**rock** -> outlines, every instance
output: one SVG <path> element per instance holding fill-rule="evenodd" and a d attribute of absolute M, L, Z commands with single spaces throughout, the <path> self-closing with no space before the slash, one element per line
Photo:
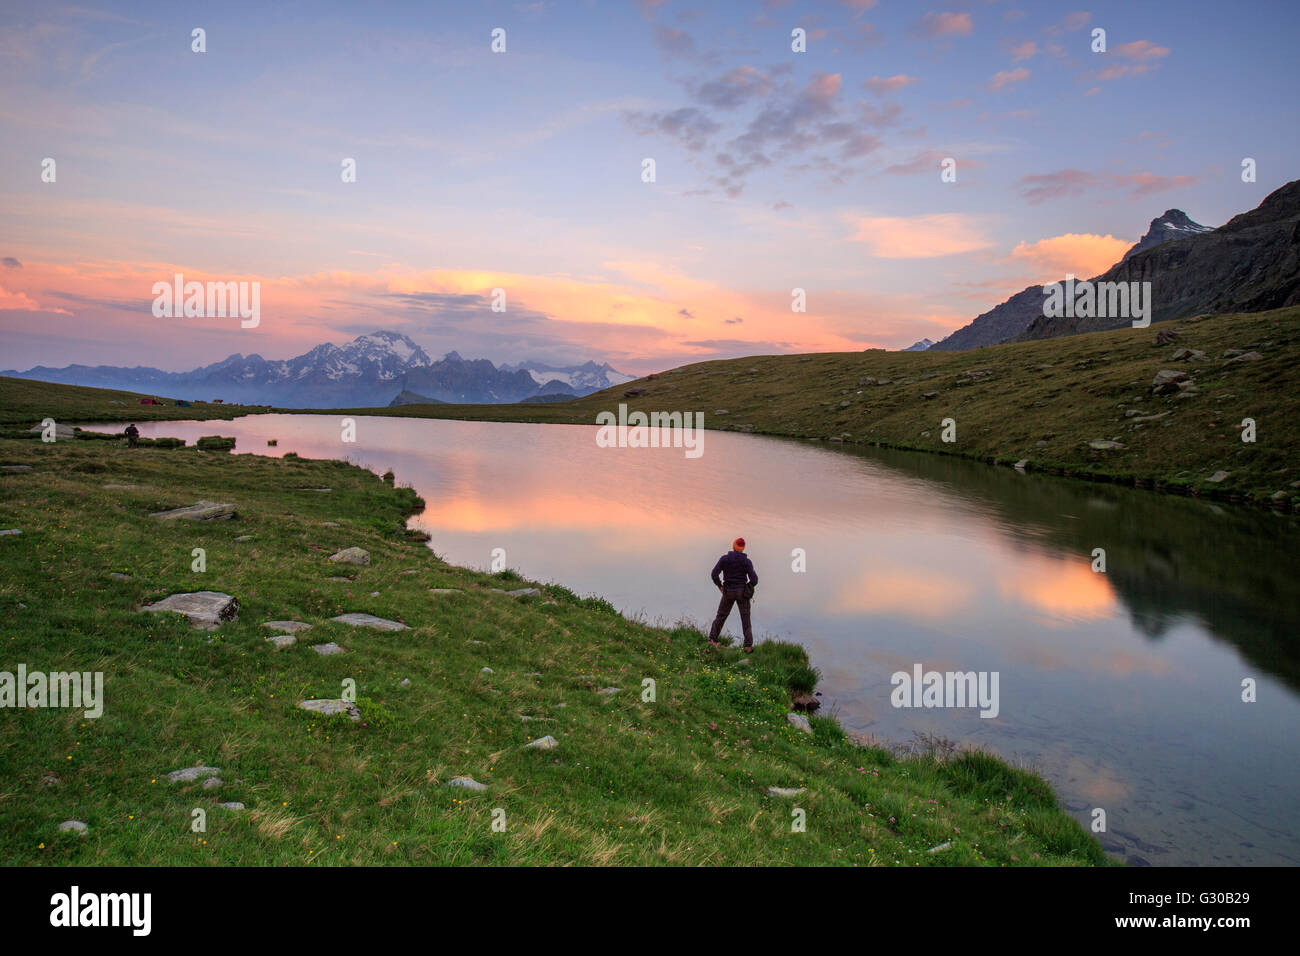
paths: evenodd
<path fill-rule="evenodd" d="M 324 716 L 334 716 L 347 715 L 352 722 L 360 722 L 361 714 L 355 702 L 339 699 L 312 699 L 299 701 L 297 707 Z"/>
<path fill-rule="evenodd" d="M 639 395 L 645 395 L 645 385 L 639 385 L 635 388 L 630 388 L 622 394 L 624 398 L 635 398 Z"/>
<path fill-rule="evenodd" d="M 333 642 L 321 643 L 323 644 L 314 645 L 312 649 L 321 656 L 327 656 L 344 653 L 343 648 Z"/>
<path fill-rule="evenodd" d="M 1029 463 L 1029 459 L 1021 459 L 1015 463 L 1013 467 L 1018 470 L 1024 471 Z"/>
<path fill-rule="evenodd" d="M 1049 443 L 1045 440 L 1040 440 L 1035 443 L 1035 447 L 1044 447 Z"/>
<path fill-rule="evenodd" d="M 193 505 L 151 514 L 151 517 L 164 521 L 179 520 L 209 521 L 214 520 L 227 520 L 235 516 L 235 505 L 231 503 L 216 503 L 208 501 L 199 501 Z"/>
<path fill-rule="evenodd" d="M 220 772 L 219 768 L 203 766 L 195 766 L 171 772 L 165 775 L 168 781 L 172 783 L 188 783 L 197 780 L 214 776 Z"/>
<path fill-rule="evenodd" d="M 612 696 L 622 691 L 622 687 L 608 686 L 596 691 L 598 696 Z"/>
<path fill-rule="evenodd" d="M 399 686 L 404 687 L 408 687 L 412 684 L 409 678 L 404 678 L 399 684 Z"/>
<path fill-rule="evenodd" d="M 186 616 L 194 626 L 213 630 L 222 623 L 237 619 L 239 603 L 235 597 L 219 592 L 201 591 L 171 595 L 162 601 L 144 606 L 141 610 L 149 613 L 168 612 L 180 613 Z"/>
<path fill-rule="evenodd" d="M 33 467 L 26 465 L 6 465 L 0 466 L 0 470 L 12 472 L 22 472 L 31 471 Z"/>
<path fill-rule="evenodd" d="M 42 786 L 49 787 L 57 786 L 62 782 L 58 775 L 51 772 L 47 772 L 42 775 L 41 782 Z"/>
<path fill-rule="evenodd" d="M 272 621 L 263 623 L 263 627 L 268 628 L 290 634 L 296 634 L 303 631 L 311 629 L 312 625 L 308 623 L 299 621 L 287 620 L 289 621 Z"/>
<path fill-rule="evenodd" d="M 357 547 L 352 547 L 340 551 L 330 556 L 328 560 L 334 563 L 343 563 L 355 565 L 366 566 L 370 566 L 370 556 L 368 551 Z"/>
<path fill-rule="evenodd" d="M 481 674 L 494 674 L 495 672 L 492 668 L 484 666 L 486 667 L 481 668 L 479 672 Z"/>
<path fill-rule="evenodd" d="M 935 846 L 926 851 L 931 854 L 945 850 L 951 847 L 951 841 L 948 841 Z"/>
<path fill-rule="evenodd" d="M 489 590 L 494 593 L 499 593 L 506 594 L 513 597 L 534 596 L 541 596 L 541 590 L 534 588 L 525 588 L 508 591 L 498 588 L 490 588 Z"/>
<path fill-rule="evenodd" d="M 820 708 L 820 702 L 814 695 L 802 692 L 792 695 L 792 706 L 795 711 L 804 712 L 814 712 Z"/>
<path fill-rule="evenodd" d="M 59 832 L 74 832 L 83 836 L 88 831 L 88 827 L 85 822 L 77 820 L 68 820 L 59 824 L 58 829 Z"/>
<path fill-rule="evenodd" d="M 145 484 L 123 484 L 109 483 L 102 486 L 104 488 L 110 490 L 124 490 L 128 491 L 143 490 L 153 490 L 154 486 Z"/>
<path fill-rule="evenodd" d="M 1201 351 L 1184 347 L 1176 350 L 1171 357 L 1173 361 L 1183 361 L 1187 360 L 1198 361 L 1204 361 L 1208 359 L 1205 353 Z"/>
<path fill-rule="evenodd" d="M 377 617 L 366 613 L 347 613 L 330 619 L 334 621 L 356 627 L 364 627 L 388 631 L 397 631 L 409 629 L 407 625 L 402 623 Z"/>
<path fill-rule="evenodd" d="M 380 592 L 376 591 L 372 591 L 369 596 L 374 597 L 375 597 L 379 596 Z"/>
<path fill-rule="evenodd" d="M 55 439 L 71 439 L 76 437 L 76 430 L 71 426 L 56 423 L 54 426 Z M 42 434 L 45 430 L 43 426 L 38 424 L 29 429 L 29 434 Z"/>
<path fill-rule="evenodd" d="M 1236 356 L 1228 360 L 1229 363 L 1253 361 L 1258 361 L 1263 359 L 1262 354 L 1256 351 L 1251 351 Z"/>
<path fill-rule="evenodd" d="M 795 728 L 808 734 L 812 734 L 813 730 L 811 725 L 807 718 L 800 714 L 796 713 L 786 713 L 787 724 Z"/>
<path fill-rule="evenodd" d="M 715 409 L 712 413 L 716 416 L 725 415 L 729 414 L 729 409 Z"/>
<path fill-rule="evenodd" d="M 223 809 L 230 811 L 242 811 L 246 809 L 245 805 L 241 802 L 232 802 L 227 802 L 219 803 L 218 806 Z"/>
<path fill-rule="evenodd" d="M 1229 476 L 1230 472 L 1221 470 L 1215 472 L 1213 475 L 1206 479 L 1207 482 L 1212 483 L 1219 483 L 1226 479 Z"/>
<path fill-rule="evenodd" d="M 322 521 L 319 526 L 326 527 L 340 527 L 340 524 L 338 522 L 330 521 Z"/>
<path fill-rule="evenodd" d="M 1155 338 L 1154 345 L 1159 346 L 1169 344 L 1177 340 L 1179 336 L 1177 331 L 1165 329 L 1158 331 Z"/>
<path fill-rule="evenodd" d="M 241 543 L 253 540 L 254 535 L 243 535 L 237 536 L 234 540 L 238 543 Z"/>
<path fill-rule="evenodd" d="M 264 639 L 271 643 L 278 649 L 282 649 L 296 644 L 297 638 L 291 635 L 285 634 L 278 634 Z"/>
<path fill-rule="evenodd" d="M 767 792 L 769 796 L 781 798 L 793 798 L 805 792 L 806 788 L 784 788 L 772 786 L 767 788 Z"/>
<path fill-rule="evenodd" d="M 202 787 L 206 790 L 215 789 L 221 787 L 224 782 L 221 778 L 213 776 L 203 781 Z"/>
<path fill-rule="evenodd" d="M 463 591 L 459 589 L 449 588 L 429 588 L 429 593 L 437 595 L 449 595 L 453 594 L 458 595 L 463 593 Z"/>
<path fill-rule="evenodd" d="M 525 745 L 524 749 L 547 750 L 551 750 L 558 747 L 558 741 L 553 737 L 549 735 L 532 741 Z"/>
<path fill-rule="evenodd" d="M 1121 443 L 1109 440 L 1095 440 L 1089 442 L 1089 447 L 1094 450 L 1122 450 L 1125 446 Z"/>
<path fill-rule="evenodd" d="M 20 535 L 22 533 L 21 529 L 0 529 L 0 536 Z"/>
<path fill-rule="evenodd" d="M 331 582 L 346 583 L 352 583 L 353 579 L 346 577 L 333 576 L 331 577 L 327 577 L 326 580 Z"/>
<path fill-rule="evenodd" d="M 448 786 L 458 788 L 470 790 L 476 792 L 487 791 L 488 785 L 479 782 L 468 776 L 458 776 L 453 778 L 448 782 Z"/>
<path fill-rule="evenodd" d="M 926 400 L 930 400 L 935 398 L 940 394 L 936 390 L 931 392 L 925 393 L 921 397 Z"/>
<path fill-rule="evenodd" d="M 1178 390 L 1178 383 L 1188 380 L 1187 373 L 1177 370 L 1160 370 L 1155 375 L 1151 388 L 1152 392 L 1157 395 L 1168 394 Z"/>

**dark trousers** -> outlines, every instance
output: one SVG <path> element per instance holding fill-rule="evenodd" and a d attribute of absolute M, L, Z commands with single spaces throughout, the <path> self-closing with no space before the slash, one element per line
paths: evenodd
<path fill-rule="evenodd" d="M 750 600 L 744 597 L 744 588 L 739 588 L 724 590 L 718 608 L 717 613 L 710 630 L 709 641 L 716 641 L 731 611 L 733 604 L 738 605 L 741 621 L 745 646 L 753 646 L 753 640 L 750 611 Z"/>

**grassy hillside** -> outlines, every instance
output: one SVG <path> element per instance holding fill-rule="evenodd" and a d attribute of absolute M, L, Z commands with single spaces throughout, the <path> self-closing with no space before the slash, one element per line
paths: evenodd
<path fill-rule="evenodd" d="M 355 413 L 486 420 L 594 423 L 596 412 L 624 403 L 644 411 L 703 411 L 706 427 L 834 441 L 861 442 L 966 456 L 1004 464 L 1025 460 L 1031 468 L 1294 508 L 1300 497 L 1300 307 L 1263 313 L 1217 316 L 1026 343 L 1014 343 L 962 352 L 868 352 L 754 357 L 689 365 L 570 402 L 544 405 L 412 406 Z M 1153 395 L 1155 373 L 1167 369 L 1186 373 L 1194 386 L 1175 395 Z M 1242 442 L 1241 422 L 1247 417 L 1256 420 L 1256 443 Z M 948 417 L 956 423 L 956 442 L 944 443 L 941 422 Z M 1228 350 L 1259 354 L 1259 360 L 1227 361 Z M 1202 352 L 1205 359 L 1174 360 L 1180 347 Z M 1174 330 L 1177 341 L 1157 346 L 1157 334 Z M 1094 441 L 1119 442 L 1120 448 L 1094 449 Z M 645 387 L 644 395 L 623 399 L 624 390 Z M 1215 483 L 1209 480 L 1222 470 L 1229 474 Z"/>
<path fill-rule="evenodd" d="M 157 395 L 42 382 L 9 377 L 0 377 L 0 426 L 10 426 L 3 430 L 13 434 L 17 425 L 29 427 L 50 416 L 61 424 L 91 422 L 228 419 L 241 415 L 267 411 L 261 407 L 197 402 L 188 407 L 176 407 L 173 399 Z M 140 398 L 156 398 L 167 401 L 167 405 L 139 405 Z"/>
<path fill-rule="evenodd" d="M 0 719 L 0 859 L 10 864 L 842 864 L 846 865 L 1097 864 L 1106 862 L 1097 843 L 1063 811 L 1042 779 L 980 752 L 905 756 L 847 739 L 834 720 L 813 718 L 811 735 L 786 724 L 791 689 L 816 679 L 800 647 L 766 642 L 748 659 L 734 649 L 711 650 L 692 628 L 661 629 L 626 620 L 597 598 L 580 598 L 556 584 L 524 598 L 491 591 L 524 586 L 512 572 L 490 575 L 445 565 L 404 529 L 404 518 L 420 504 L 414 495 L 346 463 L 156 448 L 127 449 L 112 441 L 0 439 L 0 464 L 31 467 L 0 470 L 0 526 L 22 534 L 0 536 L 0 670 L 103 671 L 106 705 L 99 720 L 65 709 L 6 710 Z M 138 608 L 173 592 L 224 591 L 240 600 L 239 618 L 208 634 L 175 615 L 144 614 Z M 237 518 L 213 523 L 158 522 L 149 513 L 201 500 L 235 503 Z M 362 721 L 312 715 L 296 707 L 301 699 L 338 697 L 353 679 Z M 329 621 L 344 612 L 366 612 L 408 623 L 410 630 L 381 633 Z M 275 649 L 262 622 L 290 619 L 313 624 L 293 646 Z M 199 765 L 218 768 L 219 788 L 167 781 L 165 773 Z M 368 568 L 331 564 L 328 555 L 354 545 L 371 552 Z M 448 786 L 460 774 L 488 785 L 480 794 Z M 66 819 L 87 823 L 85 835 L 56 832 Z M 559 741 L 552 751 L 523 749 L 546 734 Z M 335 641 L 344 653 L 321 657 L 311 646 Z M 792 830 L 793 808 L 806 812 L 806 833 Z M 772 786 L 805 790 L 793 799 L 767 794 Z M 206 571 L 193 571 L 194 548 L 206 549 Z M 192 831 L 195 809 L 207 812 L 206 832 Z M 70 409 L 49 409 L 60 421 L 76 418 Z"/>

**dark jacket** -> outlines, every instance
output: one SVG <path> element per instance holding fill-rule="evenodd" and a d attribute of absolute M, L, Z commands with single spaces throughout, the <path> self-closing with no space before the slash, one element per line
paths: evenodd
<path fill-rule="evenodd" d="M 758 578 L 751 561 L 743 552 L 731 550 L 720 557 L 711 572 L 711 578 L 715 586 L 721 586 L 727 589 L 743 588 L 747 584 L 752 586 L 758 584 Z"/>

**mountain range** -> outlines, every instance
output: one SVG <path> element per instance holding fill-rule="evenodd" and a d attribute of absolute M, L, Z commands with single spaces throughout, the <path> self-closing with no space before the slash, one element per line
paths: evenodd
<path fill-rule="evenodd" d="M 1158 322 L 1202 314 L 1261 311 L 1300 303 L 1300 179 L 1276 189 L 1254 209 L 1239 215 L 1216 229 L 1195 223 L 1182 210 L 1172 209 L 1152 221 L 1147 234 L 1124 254 L 1121 260 L 1091 282 L 1151 282 L 1152 322 Z M 1011 341 L 1021 341 L 1129 326 L 1132 319 L 1108 317 L 1044 317 L 1042 285 L 1033 285 L 1014 295 L 932 346 L 935 350 L 962 350 Z"/>
<path fill-rule="evenodd" d="M 567 368 L 532 362 L 498 367 L 487 359 L 467 360 L 454 351 L 436 361 L 406 335 L 390 331 L 379 331 L 360 336 L 341 346 L 325 343 L 289 360 L 268 360 L 258 355 L 233 354 L 222 361 L 187 372 L 167 372 L 153 368 L 73 365 L 62 368 L 36 367 L 28 370 L 0 372 L 4 376 L 198 399 L 220 398 L 228 402 L 307 408 L 377 407 L 404 401 L 427 399 L 452 403 L 508 403 L 543 395 L 581 396 L 634 378 L 592 361 Z"/>

